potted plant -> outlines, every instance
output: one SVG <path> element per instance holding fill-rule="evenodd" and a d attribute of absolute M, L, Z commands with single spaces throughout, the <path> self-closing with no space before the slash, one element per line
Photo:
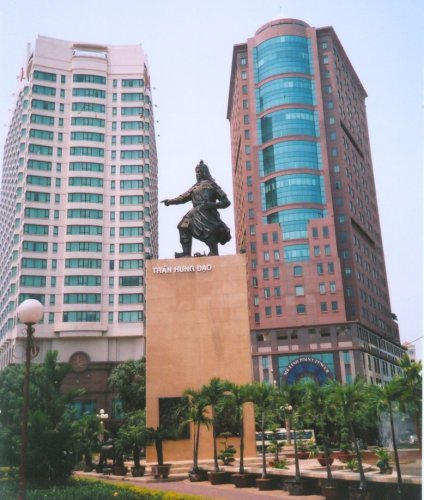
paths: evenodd
<path fill-rule="evenodd" d="M 308 459 L 310 455 L 310 453 L 308 445 L 306 444 L 304 439 L 300 439 L 298 445 L 298 458 L 301 459 Z"/>
<path fill-rule="evenodd" d="M 198 462 L 198 458 L 200 438 L 200 427 L 203 425 L 209 428 L 211 421 L 207 414 L 206 410 L 208 405 L 206 399 L 202 396 L 201 392 L 193 389 L 187 389 L 183 394 L 188 397 L 187 404 L 187 421 L 183 423 L 193 423 L 193 462 L 192 467 L 188 474 L 190 481 L 195 482 L 207 480 L 207 470 L 200 468 Z"/>
<path fill-rule="evenodd" d="M 93 458 L 93 453 L 98 450 L 99 444 L 99 438 L 102 431 L 101 423 L 96 415 L 85 415 L 74 423 L 75 429 L 75 434 L 78 448 L 79 448 L 84 458 L 84 465 L 83 472 L 89 472 L 94 469 Z"/>
<path fill-rule="evenodd" d="M 293 479 L 285 481 L 287 487 L 290 495 L 297 496 L 303 496 L 306 490 L 306 486 L 305 482 L 301 480 L 299 461 L 299 434 L 298 430 L 301 426 L 302 422 L 303 414 L 302 406 L 304 403 L 306 395 L 306 389 L 304 385 L 296 384 L 288 384 L 281 386 L 281 391 L 284 404 L 281 409 L 289 423 L 290 429 L 294 429 L 293 437 L 294 441 L 295 475 Z M 303 440 L 300 440 L 300 446 L 303 447 Z M 307 455 L 306 459 L 309 455 L 308 451 Z"/>
<path fill-rule="evenodd" d="M 131 469 L 133 477 L 139 477 L 144 475 L 145 471 L 145 466 L 140 464 L 141 452 L 141 448 L 145 446 L 149 438 L 149 434 L 145 425 L 145 410 L 138 410 L 128 414 L 123 425 L 119 428 L 115 442 L 115 449 L 121 453 L 132 453 L 134 465 Z"/>
<path fill-rule="evenodd" d="M 320 445 L 316 447 L 315 455 L 314 458 L 316 458 L 318 462 L 321 466 L 327 466 L 327 462 L 331 467 L 334 461 L 334 457 L 328 452 L 327 454 L 326 451 L 325 446 Z"/>
<path fill-rule="evenodd" d="M 286 469 L 288 468 L 288 464 L 289 462 L 287 458 L 283 458 L 276 461 L 274 462 L 273 467 L 277 469 Z"/>
<path fill-rule="evenodd" d="M 347 430 L 347 435 L 350 441 L 354 443 L 355 457 L 358 463 L 359 479 L 359 485 L 349 487 L 349 493 L 352 498 L 363 498 L 366 494 L 367 487 L 361 454 L 356 433 L 358 429 L 364 429 L 371 421 L 375 420 L 375 407 L 370 404 L 370 392 L 364 379 L 359 377 L 349 384 L 344 384 L 334 381 L 330 381 L 331 389 L 330 403 L 335 405 L 337 409 L 337 417 L 341 424 L 343 429 Z"/>
<path fill-rule="evenodd" d="M 270 461 L 269 464 L 270 466 L 274 466 L 274 464 L 279 462 L 279 454 L 282 449 L 283 449 L 285 442 L 283 441 L 279 441 L 278 438 L 278 427 L 273 427 L 271 430 L 270 440 L 269 438 L 270 443 L 267 448 L 268 452 L 273 454 L 274 456 L 274 460 Z"/>
<path fill-rule="evenodd" d="M 383 448 L 378 448 L 375 452 L 378 458 L 378 460 L 376 464 L 377 466 L 380 470 L 380 474 L 392 474 L 393 468 L 389 465 L 390 455 L 388 451 Z"/>
<path fill-rule="evenodd" d="M 333 478 L 331 467 L 335 457 L 330 453 L 330 435 L 335 424 L 336 408 L 332 403 L 330 398 L 332 386 L 328 384 L 320 385 L 313 381 L 304 384 L 306 392 L 302 409 L 305 415 L 305 420 L 310 421 L 312 425 L 315 424 L 318 430 L 317 437 L 322 444 L 316 446 L 315 451 L 315 456 L 320 464 L 326 467 L 327 478 L 322 488 L 323 493 L 327 499 L 337 499 L 342 498 L 342 492 L 340 486 L 336 484 Z"/>
<path fill-rule="evenodd" d="M 258 426 L 262 436 L 262 470 L 261 477 L 256 479 L 256 486 L 261 490 L 271 490 L 274 486 L 273 479 L 267 476 L 266 461 L 266 456 L 265 435 L 267 418 L 272 414 L 276 412 L 277 405 L 280 395 L 277 389 L 272 385 L 264 383 L 260 384 L 256 383 L 252 385 L 252 400 L 256 409 Z"/>
<path fill-rule="evenodd" d="M 225 466 L 231 465 L 235 460 L 234 456 L 236 452 L 234 445 L 228 443 L 228 438 L 231 435 L 228 431 L 219 435 L 225 440 L 220 442 L 224 449 L 220 449 L 218 453 L 218 459 L 222 461 Z"/>
<path fill-rule="evenodd" d="M 349 432 L 347 428 L 343 427 L 341 431 L 340 438 L 340 450 L 337 454 L 337 458 L 342 462 L 345 463 L 353 458 L 354 456 L 351 445 L 349 441 Z"/>
<path fill-rule="evenodd" d="M 147 442 L 154 443 L 155 448 L 157 457 L 157 464 L 151 465 L 151 470 L 155 479 L 159 479 L 161 476 L 164 480 L 168 478 L 169 474 L 172 464 L 164 464 L 163 446 L 163 442 L 168 439 L 173 439 L 176 435 L 176 431 L 160 425 L 155 428 L 147 428 Z"/>
<path fill-rule="evenodd" d="M 254 475 L 246 472 L 244 468 L 244 407 L 245 403 L 251 402 L 252 396 L 252 386 L 249 384 L 243 384 L 241 385 L 230 383 L 228 387 L 230 400 L 233 404 L 236 418 L 236 422 L 238 422 L 238 430 L 240 442 L 240 450 L 239 469 L 238 473 L 232 474 L 232 480 L 236 488 L 250 487 L 254 485 Z"/>
<path fill-rule="evenodd" d="M 228 482 L 230 478 L 230 474 L 220 470 L 218 463 L 217 436 L 218 438 L 217 419 L 217 408 L 226 396 L 226 391 L 228 391 L 230 383 L 217 377 L 215 377 L 210 380 L 209 384 L 202 386 L 200 392 L 206 403 L 211 409 L 211 419 L 214 456 L 214 470 L 209 472 L 208 473 L 208 478 L 211 484 L 220 484 Z"/>
<path fill-rule="evenodd" d="M 122 451 L 115 449 L 115 461 L 113 467 L 112 467 L 114 476 L 115 475 L 124 476 L 126 475 L 128 471 L 128 467 L 125 466 L 124 459 L 124 455 L 123 451 Z"/>

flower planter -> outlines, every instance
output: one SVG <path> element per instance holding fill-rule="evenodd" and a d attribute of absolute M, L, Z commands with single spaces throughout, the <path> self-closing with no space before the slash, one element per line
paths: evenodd
<path fill-rule="evenodd" d="M 131 467 L 131 472 L 133 477 L 140 477 L 144 476 L 145 472 L 145 466 L 140 466 L 136 467 Z"/>
<path fill-rule="evenodd" d="M 350 486 L 349 489 L 349 495 L 348 499 L 351 500 L 365 500 L 366 495 L 366 491 L 356 486 Z"/>
<path fill-rule="evenodd" d="M 289 479 L 284 482 L 285 486 L 286 486 L 287 490 L 291 496 L 303 496 L 306 494 L 306 490 L 305 483 L 300 480 L 293 479 L 291 480 Z"/>
<path fill-rule="evenodd" d="M 113 467 L 113 474 L 116 475 L 120 476 L 124 476 L 127 474 L 128 470 L 129 469 L 125 466 L 121 466 L 115 465 Z"/>
<path fill-rule="evenodd" d="M 189 474 L 189 480 L 192 482 L 197 482 L 206 481 L 208 478 L 208 471 L 203 469 L 197 469 L 189 471 L 188 476 Z"/>
<path fill-rule="evenodd" d="M 353 459 L 355 456 L 355 454 L 347 452 L 337 452 L 336 457 L 336 458 L 344 463 L 348 462 L 348 461 Z"/>
<path fill-rule="evenodd" d="M 271 478 L 256 478 L 256 479 L 255 483 L 257 488 L 261 491 L 268 491 L 274 489 L 275 489 L 275 483 L 273 479 Z"/>
<path fill-rule="evenodd" d="M 208 480 L 210 481 L 211 485 L 215 485 L 229 483 L 231 482 L 231 474 L 230 472 L 222 471 L 211 471 L 209 472 L 208 473 Z"/>
<path fill-rule="evenodd" d="M 393 470 L 393 467 L 389 466 L 385 466 L 387 467 L 379 467 L 380 471 L 379 473 L 382 474 L 392 474 Z"/>
<path fill-rule="evenodd" d="M 328 461 L 329 465 L 332 465 L 334 461 L 334 457 L 332 456 L 331 455 L 328 459 L 324 456 L 326 455 L 319 455 L 315 458 L 317 458 L 317 460 L 321 466 L 326 466 Z"/>
<path fill-rule="evenodd" d="M 342 489 L 338 486 L 325 486 L 322 488 L 322 492 L 326 499 L 327 500 L 339 500 L 343 498 L 343 493 Z"/>
<path fill-rule="evenodd" d="M 232 480 L 236 488 L 240 488 L 253 487 L 255 484 L 255 477 L 253 474 L 243 473 L 237 473 L 232 475 Z"/>
<path fill-rule="evenodd" d="M 163 479 L 167 479 L 169 475 L 170 470 L 172 466 L 172 464 L 164 464 L 162 465 L 151 465 L 151 470 L 154 477 L 154 479 L 159 479 L 161 476 Z"/>
<path fill-rule="evenodd" d="M 298 454 L 298 459 L 308 459 L 310 454 L 310 452 L 308 451 L 298 451 L 297 456 Z"/>

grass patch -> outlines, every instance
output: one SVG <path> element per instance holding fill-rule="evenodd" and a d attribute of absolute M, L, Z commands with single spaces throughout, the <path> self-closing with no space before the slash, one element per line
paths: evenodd
<path fill-rule="evenodd" d="M 122 485 L 121 483 L 107 482 L 100 481 L 96 479 L 87 479 L 73 478 L 63 485 L 54 485 L 49 488 L 27 488 L 25 496 L 26 500 L 103 500 L 111 499 L 126 500 L 200 500 L 205 498 L 203 497 L 168 492 L 155 491 L 132 485 Z M 16 500 L 18 487 L 17 482 L 7 479 L 2 479 L 0 482 L 0 498 L 3 500 Z"/>

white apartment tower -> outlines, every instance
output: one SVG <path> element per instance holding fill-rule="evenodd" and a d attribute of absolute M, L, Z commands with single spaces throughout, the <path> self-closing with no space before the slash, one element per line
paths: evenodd
<path fill-rule="evenodd" d="M 28 298 L 36 298 L 45 305 L 44 322 L 36 327 L 36 337 L 40 350 L 39 361 L 48 349 L 58 350 L 60 361 L 71 361 L 76 371 L 83 371 L 91 364 L 110 364 L 144 355 L 145 259 L 158 257 L 157 160 L 150 81 L 145 52 L 140 45 L 114 46 L 70 42 L 39 36 L 22 72 L 21 84 L 4 151 L 0 209 L 1 238 L 0 317 L 0 368 L 23 361 L 21 325 L 17 322 L 16 309 L 18 304 Z"/>

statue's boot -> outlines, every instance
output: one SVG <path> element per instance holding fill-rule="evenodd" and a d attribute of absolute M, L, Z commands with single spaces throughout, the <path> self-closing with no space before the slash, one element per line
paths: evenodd
<path fill-rule="evenodd" d="M 191 257 L 191 242 L 183 241 L 181 242 L 182 246 L 182 252 L 175 252 L 175 258 Z"/>
<path fill-rule="evenodd" d="M 210 251 L 209 252 L 208 256 L 217 256 L 219 255 L 218 248 L 218 244 L 216 243 L 207 243 L 208 246 Z"/>

